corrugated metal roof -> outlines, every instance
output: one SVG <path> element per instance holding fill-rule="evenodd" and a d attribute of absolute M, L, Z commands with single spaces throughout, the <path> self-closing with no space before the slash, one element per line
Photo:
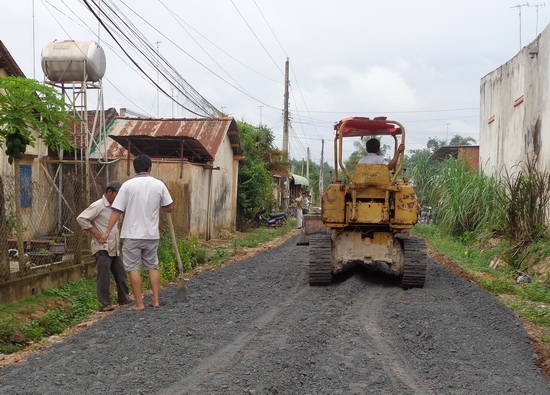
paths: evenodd
<path fill-rule="evenodd" d="M 441 160 L 439 161 L 446 160 L 450 156 L 457 157 L 460 149 L 467 149 L 478 148 L 478 146 L 462 145 L 452 145 L 450 146 L 442 146 L 431 155 L 428 159 L 431 160 Z"/>
<path fill-rule="evenodd" d="M 104 133 L 99 118 L 101 114 L 100 112 L 93 110 L 87 110 L 87 131 L 83 124 L 76 124 L 71 121 L 70 124 L 70 140 L 74 142 L 76 146 L 76 150 L 70 151 L 65 151 L 63 154 L 64 159 L 73 159 L 81 155 L 81 149 L 85 148 L 87 143 L 88 138 L 86 134 L 93 131 L 93 141 L 95 142 L 99 140 Z M 110 108 L 104 111 L 103 115 L 105 119 L 105 124 L 108 125 L 118 114 L 115 108 Z M 98 159 L 100 154 L 98 149 L 93 142 L 90 158 Z M 55 149 L 48 148 L 48 156 L 53 157 L 58 157 L 59 153 Z"/>
<path fill-rule="evenodd" d="M 241 157 L 241 150 L 238 129 L 235 120 L 231 117 L 200 119 L 159 119 L 125 118 L 117 117 L 108 129 L 108 136 L 115 140 L 118 144 L 111 144 L 108 150 L 108 157 L 112 159 L 126 156 L 126 149 L 133 155 L 142 153 L 157 158 L 174 158 L 187 160 L 191 162 L 203 163 L 213 161 L 227 134 L 235 157 Z"/>
<path fill-rule="evenodd" d="M 292 178 L 294 179 L 294 183 L 297 185 L 302 185 L 309 186 L 309 182 L 307 179 L 307 178 L 294 174 L 292 174 Z"/>

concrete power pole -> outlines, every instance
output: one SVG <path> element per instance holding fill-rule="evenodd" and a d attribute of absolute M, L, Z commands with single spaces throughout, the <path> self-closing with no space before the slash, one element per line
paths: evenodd
<path fill-rule="evenodd" d="M 311 159 L 310 150 L 308 146 L 307 149 L 307 154 L 306 171 L 306 178 L 309 182 L 309 164 Z"/>
<path fill-rule="evenodd" d="M 322 144 L 321 155 L 319 170 L 319 181 L 318 190 L 319 204 L 323 193 L 324 187 L 324 179 L 323 175 L 324 171 L 323 167 L 324 161 L 324 140 L 322 140 Z"/>
<path fill-rule="evenodd" d="M 289 149 L 288 135 L 289 125 L 289 59 L 287 58 L 285 65 L 285 82 L 284 99 L 283 122 L 283 153 L 286 154 L 287 160 L 290 160 Z M 290 180 L 285 176 L 282 177 L 283 187 L 282 210 L 287 211 L 289 206 L 289 202 L 290 196 L 289 186 Z"/>

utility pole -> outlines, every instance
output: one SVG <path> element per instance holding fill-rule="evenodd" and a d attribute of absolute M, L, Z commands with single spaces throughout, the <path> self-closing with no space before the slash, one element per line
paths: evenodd
<path fill-rule="evenodd" d="M 309 164 L 311 159 L 310 150 L 308 146 L 307 149 L 307 154 L 306 171 L 306 178 L 309 182 Z"/>
<path fill-rule="evenodd" d="M 530 6 L 528 7 L 536 7 L 536 32 L 535 36 L 538 36 L 538 21 L 539 11 L 539 7 L 544 7 L 545 5 L 545 3 L 541 4 L 528 5 Z"/>
<path fill-rule="evenodd" d="M 286 156 L 287 160 L 290 158 L 289 153 L 288 133 L 289 127 L 289 60 L 287 57 L 285 64 L 285 80 L 284 99 L 283 122 L 283 152 Z M 289 185 L 289 181 L 288 177 L 284 176 L 282 177 L 283 185 L 283 189 L 282 210 L 287 211 L 288 209 L 290 196 Z"/>
<path fill-rule="evenodd" d="M 323 166 L 324 160 L 324 140 L 322 140 L 322 144 L 321 155 L 319 170 L 319 176 L 318 195 L 319 199 L 321 199 L 323 193 L 324 187 Z M 321 203 L 320 201 L 318 202 Z"/>
<path fill-rule="evenodd" d="M 174 91 L 172 87 L 171 89 L 171 113 L 173 119 L 174 117 Z"/>
<path fill-rule="evenodd" d="M 257 106 L 259 107 L 260 119 L 259 125 L 261 128 L 262 124 L 262 109 L 263 105 L 259 105 L 261 106 Z"/>

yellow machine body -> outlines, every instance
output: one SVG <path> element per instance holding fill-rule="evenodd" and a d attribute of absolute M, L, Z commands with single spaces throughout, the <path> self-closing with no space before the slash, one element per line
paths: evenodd
<path fill-rule="evenodd" d="M 396 121 L 388 121 L 384 118 L 346 118 L 335 126 L 336 133 L 335 144 L 336 169 L 340 168 L 346 177 L 339 177 L 339 171 L 335 170 L 334 179 L 324 192 L 321 201 L 321 218 L 326 230 L 325 235 L 316 236 L 314 246 L 310 242 L 310 284 L 327 283 L 328 276 L 336 274 L 358 264 L 373 265 L 387 273 L 398 276 L 404 275 L 406 271 L 410 271 L 410 277 L 404 276 L 403 287 L 423 286 L 425 273 L 425 247 L 422 242 L 409 236 L 409 231 L 418 221 L 419 207 L 416 195 L 406 176 L 401 178 L 403 166 L 403 155 L 402 153 L 392 173 L 386 164 L 358 164 L 352 171 L 345 168 L 342 159 L 342 147 L 344 137 L 390 135 L 394 138 L 396 151 L 399 144 L 404 143 L 404 127 Z M 407 251 L 412 251 L 413 258 L 407 257 Z M 330 273 L 327 275 L 328 267 L 330 261 Z M 330 248 L 323 246 L 330 243 Z M 416 265 L 420 259 L 424 261 Z M 328 258 L 323 255 L 331 254 Z"/>

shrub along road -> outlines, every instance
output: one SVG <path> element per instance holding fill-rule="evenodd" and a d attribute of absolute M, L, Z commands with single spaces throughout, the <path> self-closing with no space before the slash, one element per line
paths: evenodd
<path fill-rule="evenodd" d="M 27 362 L 7 366 L 0 370 L 0 393 L 13 394 L 244 394 L 503 394 L 550 394 L 550 386 L 535 364 L 532 346 L 525 331 L 513 313 L 484 291 L 429 261 L 426 288 L 405 291 L 388 279 L 361 270 L 337 279 L 328 287 L 310 287 L 307 282 L 308 246 L 296 246 L 299 236 L 294 236 L 281 245 L 227 266 L 195 276 L 188 283 L 188 300 L 179 303 L 175 301 L 176 287 L 164 288 L 161 294 L 164 304 L 158 309 L 149 308 L 143 312 L 119 310 L 79 333 L 29 358 Z"/>

